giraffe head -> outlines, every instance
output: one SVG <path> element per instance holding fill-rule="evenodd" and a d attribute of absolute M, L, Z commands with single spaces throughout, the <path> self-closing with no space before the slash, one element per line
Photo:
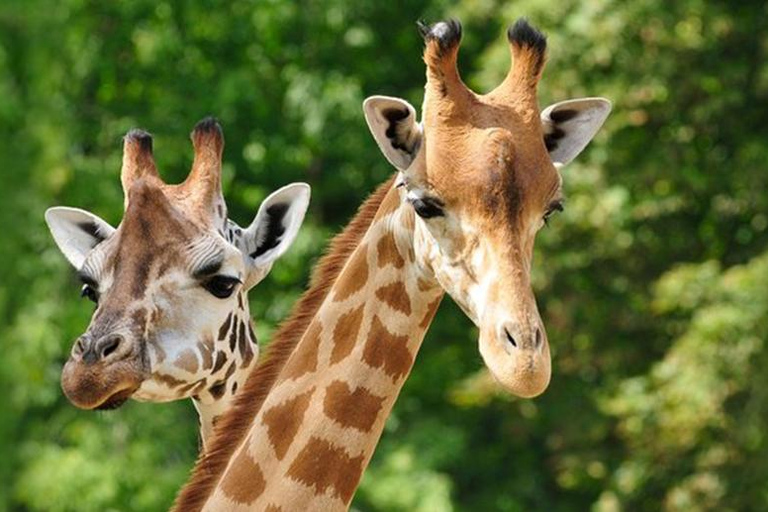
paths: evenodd
<path fill-rule="evenodd" d="M 191 173 L 183 183 L 174 186 L 162 182 L 153 160 L 151 135 L 136 129 L 125 135 L 121 180 L 125 195 L 125 214 L 117 229 L 90 212 L 61 206 L 47 210 L 45 218 L 56 242 L 83 282 L 82 294 L 97 304 L 88 329 L 76 340 L 62 374 L 62 388 L 71 402 L 80 408 L 115 408 L 132 396 L 140 400 L 165 401 L 191 396 L 216 400 L 224 393 L 227 380 L 237 368 L 247 365 L 257 354 L 258 347 L 249 322 L 247 291 L 265 277 L 274 262 L 292 243 L 304 218 L 310 196 L 307 184 L 292 184 L 272 193 L 262 204 L 252 224 L 242 229 L 228 219 L 221 189 L 222 132 L 217 122 L 209 118 L 198 123 L 191 135 L 195 152 Z"/>
<path fill-rule="evenodd" d="M 462 27 L 455 20 L 421 28 L 426 44 L 424 55 L 427 73 L 421 125 L 417 122 L 415 109 L 401 98 L 371 97 L 363 104 L 367 121 L 382 152 L 399 171 L 404 200 L 411 204 L 417 213 L 414 244 L 417 261 L 454 299 L 480 329 L 479 350 L 489 370 L 502 385 L 519 396 L 536 396 L 549 384 L 551 368 L 548 341 L 529 280 L 535 236 L 550 215 L 563 209 L 560 168 L 581 152 L 602 125 L 610 110 L 610 102 L 600 98 L 569 100 L 539 111 L 535 92 L 545 63 L 546 37 L 521 19 L 507 32 L 512 58 L 511 68 L 503 82 L 489 94 L 477 95 L 461 82 L 456 63 Z"/>

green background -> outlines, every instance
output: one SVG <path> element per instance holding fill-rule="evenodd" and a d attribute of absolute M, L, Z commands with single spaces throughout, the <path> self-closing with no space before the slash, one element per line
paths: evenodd
<path fill-rule="evenodd" d="M 564 171 L 567 206 L 538 237 L 533 282 L 553 351 L 553 381 L 545 395 L 530 401 L 501 395 L 484 370 L 476 347 L 477 332 L 449 299 L 444 301 L 353 504 L 359 511 L 768 511 L 768 352 L 764 346 L 768 333 L 768 115 L 768 3 L 755 0 L 518 0 L 441 0 L 174 1 L 2 0 L 0 10 L 0 510 L 58 511 L 159 510 L 167 508 L 190 468 L 196 452 L 196 414 L 191 404 L 129 404 L 114 413 L 79 412 L 61 394 L 58 374 L 74 339 L 87 325 L 92 307 L 79 299 L 75 275 L 56 248 L 43 222 L 44 209 L 55 204 L 87 208 L 116 225 L 123 210 L 119 176 L 122 134 L 136 125 L 154 132 L 157 163 L 167 181 L 179 181 L 187 174 L 192 155 L 187 133 L 198 119 L 211 113 L 220 119 L 226 134 L 224 187 L 232 218 L 247 224 L 268 192 L 291 181 L 309 181 L 314 191 L 308 219 L 295 245 L 250 296 L 261 340 L 266 340 L 302 290 L 313 261 L 371 190 L 392 173 L 365 127 L 360 104 L 368 94 L 389 94 L 422 103 L 424 71 L 415 20 L 459 17 L 465 26 L 459 66 L 466 81 L 481 93 L 498 84 L 508 67 L 505 27 L 523 14 L 549 35 L 550 57 L 539 94 L 542 105 L 572 97 L 599 95 L 612 99 L 615 110 L 591 147 Z"/>

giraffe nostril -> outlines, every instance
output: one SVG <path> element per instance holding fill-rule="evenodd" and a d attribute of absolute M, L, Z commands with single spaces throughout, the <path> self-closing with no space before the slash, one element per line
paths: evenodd
<path fill-rule="evenodd" d="M 517 348 L 517 344 L 514 338 L 506 328 L 505 327 L 505 332 L 507 340 L 511 345 Z"/>
<path fill-rule="evenodd" d="M 100 343 L 99 352 L 102 359 L 107 358 L 111 354 L 115 352 L 119 347 L 122 341 L 122 337 L 118 335 L 110 336 Z"/>
<path fill-rule="evenodd" d="M 535 349 L 539 349 L 542 345 L 542 333 L 540 328 L 536 328 L 535 337 L 535 346 L 534 344 Z"/>
<path fill-rule="evenodd" d="M 82 354 L 86 349 L 85 344 L 84 337 L 79 337 L 76 341 L 74 349 L 74 353 L 78 355 Z"/>

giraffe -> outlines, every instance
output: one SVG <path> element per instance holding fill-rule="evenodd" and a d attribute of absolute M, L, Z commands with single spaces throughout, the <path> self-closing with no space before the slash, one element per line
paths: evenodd
<path fill-rule="evenodd" d="M 590 98 L 566 101 L 539 111 L 535 92 L 545 63 L 546 37 L 521 18 L 508 31 L 513 66 L 501 85 L 486 95 L 477 95 L 461 83 L 456 62 L 462 27 L 456 20 L 423 27 L 427 73 L 422 124 L 417 123 L 415 109 L 404 100 L 376 95 L 364 103 L 365 118 L 384 156 L 399 170 L 396 178 L 383 186 L 383 197 L 334 282 L 330 284 L 313 316 L 294 332 L 281 331 L 273 342 L 281 350 L 268 357 L 270 368 L 258 367 L 215 432 L 210 450 L 199 459 L 192 476 L 175 501 L 175 510 L 333 511 L 347 509 L 399 392 L 414 363 L 417 352 L 444 294 L 448 293 L 479 328 L 479 352 L 492 376 L 510 393 L 523 397 L 535 397 L 547 388 L 551 372 L 549 345 L 529 281 L 534 237 L 550 215 L 564 207 L 559 169 L 578 155 L 597 132 L 611 109 L 606 99 Z"/>
<path fill-rule="evenodd" d="M 53 238 L 82 281 L 82 295 L 97 304 L 88 329 L 77 339 L 63 368 L 61 380 L 64 393 L 73 404 L 82 409 L 115 409 L 131 397 L 141 401 L 162 402 L 191 397 L 200 417 L 202 448 L 207 442 L 217 418 L 227 409 L 258 358 L 259 348 L 249 313 L 247 292 L 267 275 L 274 261 L 288 249 L 301 226 L 309 201 L 310 190 L 307 184 L 295 183 L 277 190 L 265 199 L 252 223 L 246 229 L 229 220 L 221 189 L 221 161 L 224 143 L 221 128 L 212 117 L 198 122 L 191 135 L 195 152 L 191 173 L 183 183 L 174 186 L 162 182 L 153 159 L 152 138 L 145 130 L 130 130 L 124 138 L 121 180 L 125 196 L 125 214 L 117 229 L 89 211 L 65 207 L 52 207 L 44 214 Z"/>

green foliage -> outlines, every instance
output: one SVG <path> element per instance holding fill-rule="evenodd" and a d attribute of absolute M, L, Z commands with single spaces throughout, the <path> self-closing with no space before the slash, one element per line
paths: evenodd
<path fill-rule="evenodd" d="M 459 63 L 466 81 L 481 92 L 499 83 L 509 64 L 503 28 L 522 14 L 549 33 L 550 57 L 541 90 L 542 104 L 575 96 L 602 95 L 614 101 L 614 114 L 589 149 L 564 171 L 567 207 L 539 237 L 533 280 L 553 351 L 553 381 L 545 396 L 522 401 L 502 394 L 482 369 L 472 325 L 446 298 L 353 504 L 358 511 L 447 510 L 656 511 L 760 510 L 768 508 L 768 407 L 765 341 L 768 337 L 768 188 L 765 107 L 768 102 L 768 14 L 764 2 L 571 0 L 486 0 L 381 2 L 248 0 L 95 2 L 91 0 L 6 0 L 0 4 L 0 250 L 0 339 L 2 344 L 0 430 L 0 510 L 159 510 L 167 507 L 195 459 L 197 422 L 191 404 L 130 404 L 114 413 L 76 411 L 62 396 L 57 381 L 72 341 L 87 325 L 90 309 L 78 300 L 73 274 L 47 234 L 42 215 L 46 207 L 61 204 L 88 208 L 116 225 L 123 209 L 119 182 L 120 136 L 137 125 L 155 133 L 158 165 L 168 181 L 183 179 L 192 155 L 186 134 L 203 115 L 216 114 L 225 128 L 225 192 L 233 219 L 247 224 L 268 192 L 291 181 L 308 181 L 314 189 L 311 209 L 298 241 L 250 297 L 262 340 L 290 310 L 327 238 L 342 226 L 365 196 L 392 172 L 368 134 L 359 105 L 368 94 L 397 94 L 419 105 L 425 75 L 414 20 L 459 16 L 466 30 Z"/>

